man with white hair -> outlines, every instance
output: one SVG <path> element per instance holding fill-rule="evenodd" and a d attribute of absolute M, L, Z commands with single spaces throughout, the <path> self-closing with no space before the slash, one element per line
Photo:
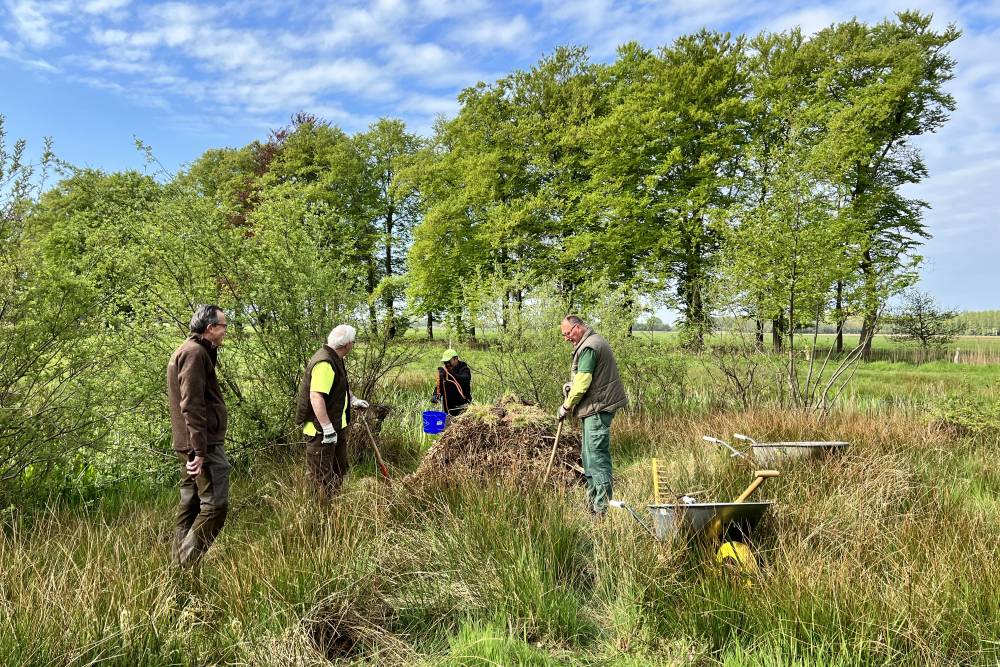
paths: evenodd
<path fill-rule="evenodd" d="M 303 432 L 306 438 L 307 476 L 322 495 L 328 495 L 338 490 L 349 468 L 345 430 L 351 418 L 351 409 L 364 410 L 370 406 L 366 401 L 356 398 L 350 388 L 343 359 L 353 348 L 357 330 L 348 325 L 340 324 L 331 331 L 325 345 L 313 355 L 307 365 L 298 396 L 296 422 L 303 425 Z"/>

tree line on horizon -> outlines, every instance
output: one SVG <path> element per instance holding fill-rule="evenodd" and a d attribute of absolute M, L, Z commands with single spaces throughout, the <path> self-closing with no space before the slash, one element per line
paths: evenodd
<path fill-rule="evenodd" d="M 439 119 L 430 138 L 409 133 L 403 120 L 384 118 L 354 136 L 307 112 L 297 113 L 291 124 L 243 147 L 211 149 L 167 180 L 132 171 L 74 170 L 38 200 L 31 213 L 36 232 L 73 233 L 88 245 L 122 233 L 115 209 L 142 210 L 144 222 L 172 234 L 172 220 L 186 216 L 202 227 L 198 234 L 243 237 L 254 246 L 288 215 L 307 228 L 317 253 L 342 291 L 363 294 L 369 323 L 383 316 L 391 330 L 420 316 L 432 334 L 435 321 L 474 337 L 476 324 L 466 288 L 473 276 L 518 276 L 523 287 L 504 296 L 515 306 L 536 283 L 555 282 L 571 299 L 577 285 L 599 277 L 639 298 L 676 308 L 688 345 L 699 346 L 715 312 L 755 320 L 760 339 L 768 322 L 776 350 L 789 333 L 817 320 L 837 324 L 858 316 L 871 332 L 887 300 L 916 280 L 921 242 L 929 236 L 922 217 L 928 203 L 903 194 L 903 185 L 920 183 L 928 174 L 915 139 L 942 126 L 955 101 L 943 88 L 955 65 L 946 48 L 961 34 L 953 25 L 935 33 L 929 15 L 906 11 L 875 25 L 849 20 L 805 37 L 799 29 L 747 37 L 702 30 L 655 50 L 625 43 L 612 63 L 593 63 L 583 47 L 559 47 L 532 67 L 461 91 L 457 116 Z M 230 274 L 230 262 L 218 261 L 212 272 L 220 300 L 243 301 L 246 277 Z M 115 200 L 96 211 L 95 197 Z"/>

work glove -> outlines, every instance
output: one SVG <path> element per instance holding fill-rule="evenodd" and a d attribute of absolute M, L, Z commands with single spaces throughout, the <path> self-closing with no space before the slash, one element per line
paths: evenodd
<path fill-rule="evenodd" d="M 567 398 L 572 388 L 572 382 L 568 382 L 563 385 L 563 394 L 564 398 Z"/>
<path fill-rule="evenodd" d="M 443 366 L 439 366 L 437 369 L 439 376 L 445 376 L 446 372 L 445 368 Z"/>
<path fill-rule="evenodd" d="M 357 410 L 365 410 L 369 408 L 369 403 L 362 399 L 355 397 L 351 397 L 351 407 Z"/>
<path fill-rule="evenodd" d="M 558 410 L 556 415 L 558 420 L 561 421 L 570 413 L 570 409 L 565 406 L 566 405 L 561 405 Z"/>
<path fill-rule="evenodd" d="M 322 427 L 324 436 L 321 444 L 336 444 L 338 440 L 337 434 L 332 424 L 323 425 Z"/>
<path fill-rule="evenodd" d="M 437 404 L 441 402 L 441 398 L 440 394 L 436 393 L 434 393 L 430 399 L 432 404 Z"/>

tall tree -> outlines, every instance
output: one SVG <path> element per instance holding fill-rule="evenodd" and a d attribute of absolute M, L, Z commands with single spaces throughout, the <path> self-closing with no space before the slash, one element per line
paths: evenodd
<path fill-rule="evenodd" d="M 718 217 L 730 200 L 730 187 L 746 133 L 743 120 L 746 83 L 744 39 L 705 30 L 681 38 L 655 56 L 634 44 L 619 49 L 619 59 L 612 67 L 613 107 L 606 118 L 594 124 L 591 201 L 594 207 L 595 232 L 590 235 L 590 248 L 600 252 L 601 262 L 620 274 L 675 284 L 687 345 L 700 348 L 709 320 L 705 292 L 714 257 L 720 246 Z"/>
<path fill-rule="evenodd" d="M 914 139 L 941 127 L 955 107 L 955 99 L 942 88 L 952 77 L 955 63 L 946 49 L 962 34 L 953 24 L 940 33 L 930 29 L 931 16 L 908 10 L 873 26 L 853 20 L 824 29 L 809 42 L 808 48 L 815 50 L 818 63 L 817 97 L 809 104 L 828 129 L 828 140 L 818 149 L 837 170 L 842 204 L 840 214 L 854 219 L 860 229 L 856 288 L 851 295 L 864 319 L 862 339 L 870 342 L 879 312 L 888 297 L 913 283 L 920 258 L 915 251 L 929 235 L 922 218 L 927 202 L 902 195 L 902 186 L 921 182 L 929 173 Z"/>
<path fill-rule="evenodd" d="M 424 152 L 421 158 L 426 164 L 412 172 L 424 179 L 425 222 L 418 228 L 412 257 L 438 267 L 433 275 L 452 281 L 456 272 L 444 270 L 442 256 L 431 262 L 429 253 L 452 253 L 457 239 L 472 242 L 462 254 L 464 266 L 487 273 L 520 274 L 567 279 L 563 241 L 575 231 L 571 219 L 580 184 L 590 181 L 586 165 L 586 127 L 600 110 L 599 68 L 590 63 L 583 48 L 559 48 L 527 71 L 518 71 L 492 84 L 481 83 L 460 93 L 461 108 L 455 119 L 437 124 L 433 148 Z M 411 296 L 420 302 L 443 303 L 439 297 L 431 297 L 431 291 L 455 293 L 443 284 L 435 288 L 426 273 L 412 289 Z M 470 279 L 470 272 L 462 270 L 458 279 Z M 453 299 L 450 308 L 462 307 Z"/>
<path fill-rule="evenodd" d="M 411 238 L 411 230 L 420 218 L 419 194 L 412 183 L 401 181 L 398 177 L 414 159 L 423 144 L 417 135 L 406 132 L 406 123 L 401 120 L 382 118 L 369 127 L 368 131 L 353 138 L 366 168 L 365 181 L 366 191 L 364 217 L 377 225 L 381 259 L 381 279 L 371 296 L 377 293 L 385 303 L 386 319 L 390 337 L 396 335 L 398 317 L 397 301 L 403 295 L 399 282 L 404 273 L 404 260 Z"/>

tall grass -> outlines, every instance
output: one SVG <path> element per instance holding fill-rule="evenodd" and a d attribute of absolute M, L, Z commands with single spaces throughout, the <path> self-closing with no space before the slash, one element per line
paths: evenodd
<path fill-rule="evenodd" d="M 906 415 L 836 414 L 823 422 L 781 411 L 705 412 L 618 416 L 612 427 L 617 496 L 638 509 L 651 500 L 650 458 L 657 456 L 672 487 L 707 500 L 731 500 L 749 483 L 753 466 L 700 439 L 742 432 L 764 440 L 846 439 L 851 448 L 836 460 L 786 469 L 758 493 L 777 502 L 752 538 L 767 564 L 767 579 L 749 585 L 716 567 L 712 544 L 655 542 L 623 511 L 592 525 L 579 508 L 582 492 L 526 494 L 501 485 L 411 488 L 398 481 L 391 491 L 377 481 L 369 464 L 357 466 L 342 495 L 329 504 L 316 503 L 306 492 L 300 462 L 293 457 L 234 479 L 231 518 L 197 576 L 167 567 L 174 492 L 123 487 L 97 504 L 60 505 L 19 516 L 0 537 L 0 653 L 10 665 L 208 665 L 212 664 L 677 665 L 929 665 L 996 664 L 1000 633 L 1000 553 L 995 536 L 1000 498 L 1000 470 L 989 442 L 957 439 Z M 405 413 L 386 426 L 386 447 L 397 475 L 413 466 L 420 445 Z"/>

